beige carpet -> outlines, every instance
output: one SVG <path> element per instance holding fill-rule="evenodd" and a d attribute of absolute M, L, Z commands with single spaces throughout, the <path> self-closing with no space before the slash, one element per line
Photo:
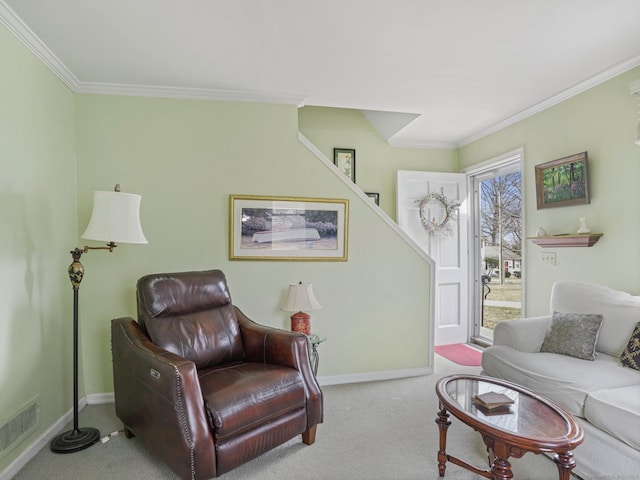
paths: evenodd
<path fill-rule="evenodd" d="M 316 444 L 306 447 L 296 438 L 249 463 L 220 477 L 226 480 L 262 480 L 313 479 L 324 480 L 357 479 L 388 480 L 438 479 L 437 466 L 438 433 L 435 421 L 438 404 L 434 391 L 435 383 L 442 375 L 454 373 L 479 373 L 479 367 L 462 367 L 436 356 L 436 375 L 396 380 L 324 387 L 325 401 L 325 421 L 318 429 Z M 46 448 L 37 454 L 14 478 L 18 480 L 106 479 L 147 480 L 176 479 L 175 475 L 144 450 L 135 439 L 127 439 L 121 435 L 104 444 L 100 443 L 84 451 L 67 455 L 53 454 Z M 481 468 L 485 467 L 486 451 L 478 434 L 454 419 L 449 431 L 449 452 Z M 548 480 L 558 478 L 554 462 L 542 455 L 528 454 L 512 461 L 515 479 Z M 114 413 L 113 404 L 87 406 L 80 414 L 80 426 L 98 427 L 103 435 L 122 428 Z M 449 463 L 445 478 L 451 480 L 476 480 L 480 477 Z"/>

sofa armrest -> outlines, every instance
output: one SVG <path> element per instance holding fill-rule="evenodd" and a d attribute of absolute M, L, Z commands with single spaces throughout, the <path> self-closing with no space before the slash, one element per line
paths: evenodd
<path fill-rule="evenodd" d="M 552 319 L 550 315 L 545 316 L 525 318 L 508 321 L 504 321 L 497 324 L 494 329 L 493 345 L 505 345 L 520 351 L 527 352 L 539 352 Z"/>
<path fill-rule="evenodd" d="M 299 371 L 303 380 L 307 405 L 307 427 L 309 428 L 323 421 L 322 392 L 311 367 L 309 352 L 309 342 L 307 336 L 303 334 L 269 327 L 255 323 L 243 314 L 241 310 L 234 306 L 235 313 L 239 323 L 245 351 L 245 357 L 247 361 L 280 365 L 289 367 Z"/>
<path fill-rule="evenodd" d="M 216 476 L 215 455 L 212 436 L 208 423 L 196 368 L 194 363 L 167 351 L 152 343 L 139 324 L 129 317 L 112 320 L 111 327 L 115 404 L 116 414 L 126 428 L 157 456 L 165 461 L 182 478 L 209 478 Z M 167 437 L 175 440 L 167 442 Z"/>

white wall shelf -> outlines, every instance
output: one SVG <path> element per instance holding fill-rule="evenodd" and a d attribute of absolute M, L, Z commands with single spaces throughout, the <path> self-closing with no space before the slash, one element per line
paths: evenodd
<path fill-rule="evenodd" d="M 602 233 L 591 233 L 587 234 L 570 234 L 534 237 L 528 237 L 533 243 L 542 247 L 550 248 L 567 247 L 590 247 L 597 243 L 603 235 Z"/>

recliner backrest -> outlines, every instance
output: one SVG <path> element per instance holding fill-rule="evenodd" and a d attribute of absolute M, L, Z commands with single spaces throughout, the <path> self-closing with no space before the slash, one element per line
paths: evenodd
<path fill-rule="evenodd" d="M 194 362 L 198 369 L 210 367 L 225 363 L 243 360 L 244 355 L 241 335 L 224 274 L 219 270 L 146 275 L 138 280 L 137 289 L 138 321 L 146 331 L 153 343 L 169 351 Z"/>

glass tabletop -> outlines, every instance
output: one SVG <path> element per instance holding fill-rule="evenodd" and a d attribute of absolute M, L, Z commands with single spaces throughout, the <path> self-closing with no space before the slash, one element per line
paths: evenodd
<path fill-rule="evenodd" d="M 461 414 L 484 425 L 522 437 L 553 440 L 570 437 L 576 434 L 576 421 L 568 414 L 562 411 L 558 406 L 543 398 L 515 385 L 507 386 L 503 382 L 481 377 L 474 377 L 452 376 L 449 380 L 443 382 L 438 395 L 445 405 L 454 415 Z M 495 413 L 478 407 L 473 400 L 474 396 L 489 392 L 494 392 L 506 395 L 513 401 L 508 410 Z"/>

